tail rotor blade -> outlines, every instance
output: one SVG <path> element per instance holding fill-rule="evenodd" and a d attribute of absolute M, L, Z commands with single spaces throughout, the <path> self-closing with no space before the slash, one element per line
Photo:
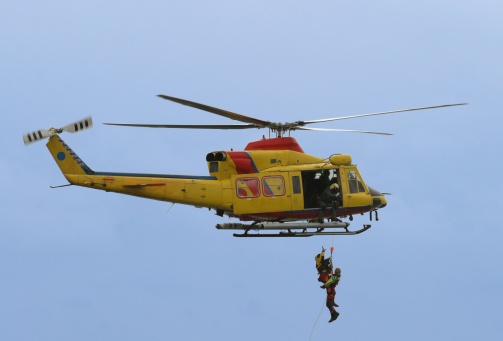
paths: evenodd
<path fill-rule="evenodd" d="M 80 132 L 80 131 L 92 128 L 92 117 L 90 116 L 81 120 L 67 125 L 61 128 L 61 130 L 72 133 Z"/>
<path fill-rule="evenodd" d="M 51 136 L 54 132 L 49 130 L 45 130 L 41 129 L 41 130 L 34 131 L 34 132 L 23 135 L 23 140 L 25 145 L 27 145 L 38 141 L 47 138 Z"/>

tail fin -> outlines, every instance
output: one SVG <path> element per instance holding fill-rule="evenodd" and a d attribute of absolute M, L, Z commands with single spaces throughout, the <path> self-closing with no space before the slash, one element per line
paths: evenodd
<path fill-rule="evenodd" d="M 49 140 L 47 146 L 53 157 L 56 162 L 64 175 L 73 175 L 86 174 L 90 175 L 95 174 L 73 151 L 59 136 L 60 135 L 54 134 Z"/>

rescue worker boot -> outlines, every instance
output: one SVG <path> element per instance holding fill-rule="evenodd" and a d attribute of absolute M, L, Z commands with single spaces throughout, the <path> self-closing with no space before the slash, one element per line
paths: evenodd
<path fill-rule="evenodd" d="M 333 222 L 341 222 L 341 220 L 337 218 L 337 209 L 335 206 L 333 209 L 332 207 L 331 220 Z"/>
<path fill-rule="evenodd" d="M 334 310 L 335 311 L 331 313 L 331 318 L 328 322 L 330 323 L 334 321 L 338 318 L 339 314 L 338 312 Z"/>
<path fill-rule="evenodd" d="M 336 210 L 334 207 L 332 210 L 331 217 L 331 221 L 334 222 L 338 220 L 336 216 Z"/>
<path fill-rule="evenodd" d="M 318 214 L 318 223 L 323 224 L 324 222 L 324 212 L 323 212 L 320 210 Z"/>

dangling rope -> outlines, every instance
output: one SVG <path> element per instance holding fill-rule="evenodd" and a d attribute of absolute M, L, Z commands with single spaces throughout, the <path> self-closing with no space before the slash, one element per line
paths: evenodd
<path fill-rule="evenodd" d="M 313 333 L 314 333 L 314 330 L 317 323 L 325 305 L 325 301 L 324 301 L 321 307 L 320 311 L 316 320 L 313 326 L 309 340 L 311 341 Z"/>

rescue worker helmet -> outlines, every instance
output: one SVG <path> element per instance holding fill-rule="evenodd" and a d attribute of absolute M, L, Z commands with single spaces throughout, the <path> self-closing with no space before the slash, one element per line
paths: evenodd
<path fill-rule="evenodd" d="M 329 189 L 330 187 L 330 190 L 336 189 L 339 189 L 339 185 L 335 183 L 331 185 L 330 185 Z"/>

